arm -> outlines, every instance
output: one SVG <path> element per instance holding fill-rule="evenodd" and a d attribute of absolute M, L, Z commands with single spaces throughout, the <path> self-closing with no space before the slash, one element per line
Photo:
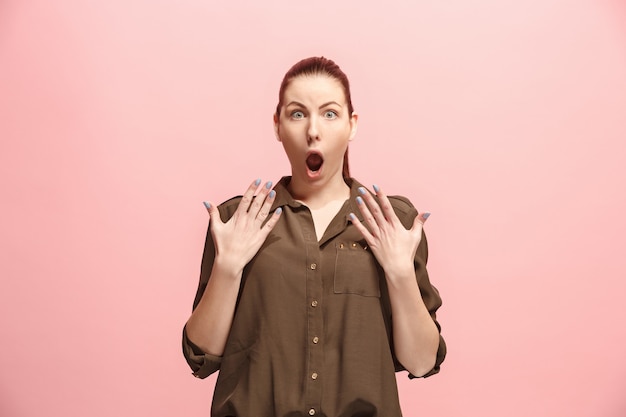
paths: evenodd
<path fill-rule="evenodd" d="M 392 320 L 395 355 L 400 363 L 414 376 L 423 376 L 434 368 L 437 360 L 437 354 L 440 342 L 439 330 L 435 324 L 425 303 L 420 289 L 415 278 L 415 271 L 412 263 L 405 271 L 391 272 L 385 274 L 388 286 L 392 312 Z"/>
<path fill-rule="evenodd" d="M 275 225 L 281 213 L 280 207 L 270 216 L 269 211 L 276 192 L 270 191 L 271 181 L 262 187 L 257 197 L 252 198 L 261 181 L 257 180 L 251 185 L 243 196 L 236 211 L 226 223 L 223 222 L 216 206 L 209 204 L 207 206 L 210 218 L 211 241 L 215 244 L 215 255 L 206 287 L 185 326 L 185 333 L 190 342 L 204 353 L 216 357 L 222 356 L 234 316 L 237 297 L 244 267 L 255 255 Z"/>
<path fill-rule="evenodd" d="M 428 215 L 423 214 L 418 216 L 416 211 L 412 227 L 407 229 L 400 221 L 387 197 L 375 186 L 380 205 L 366 189 L 360 189 L 362 197 L 356 199 L 365 220 L 364 224 L 355 221 L 355 226 L 360 230 L 385 272 L 392 312 L 393 341 L 395 357 L 409 372 L 412 376 L 425 376 L 439 364 L 443 358 L 445 348 L 439 334 L 439 329 L 434 319 L 434 311 L 439 307 L 440 301 L 437 293 L 429 283 L 425 269 L 426 251 L 426 242 L 422 241 L 423 225 Z M 429 299 L 428 306 L 424 299 Z"/>
<path fill-rule="evenodd" d="M 199 303 L 189 318 L 185 326 L 187 336 L 192 343 L 205 353 L 215 356 L 221 356 L 228 336 L 234 315 L 236 301 L 242 274 L 220 260 L 216 257 L 208 282 Z"/>

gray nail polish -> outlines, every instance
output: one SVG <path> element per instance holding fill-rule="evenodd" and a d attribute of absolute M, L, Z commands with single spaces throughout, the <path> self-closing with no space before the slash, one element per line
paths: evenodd
<path fill-rule="evenodd" d="M 269 194 L 269 197 L 272 198 L 275 196 L 275 191 L 273 190 L 271 190 Z"/>
<path fill-rule="evenodd" d="M 366 191 L 364 187 L 359 187 L 358 189 L 359 193 L 361 193 L 363 196 L 366 192 Z"/>
<path fill-rule="evenodd" d="M 270 181 L 269 180 L 266 184 L 266 188 L 269 189 L 272 187 L 272 182 Z"/>
<path fill-rule="evenodd" d="M 424 215 L 422 216 L 424 219 L 428 219 L 428 218 L 431 214 L 432 213 L 427 212 L 422 214 Z"/>
<path fill-rule="evenodd" d="M 261 183 L 261 179 L 259 178 L 255 180 L 255 185 L 257 186 Z"/>
<path fill-rule="evenodd" d="M 278 214 L 282 213 L 282 207 L 278 207 L 275 211 L 276 214 Z"/>
<path fill-rule="evenodd" d="M 380 189 L 375 183 L 373 186 L 374 191 L 377 193 L 381 190 Z"/>
<path fill-rule="evenodd" d="M 359 196 L 355 198 L 357 199 L 356 200 L 359 205 L 363 204 L 363 199 Z"/>
<path fill-rule="evenodd" d="M 207 210 L 208 210 L 212 207 L 211 206 L 209 203 L 205 201 L 204 203 L 203 201 L 203 203 Z"/>

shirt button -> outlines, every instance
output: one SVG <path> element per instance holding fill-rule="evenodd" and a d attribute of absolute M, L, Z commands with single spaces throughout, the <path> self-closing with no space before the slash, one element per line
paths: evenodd
<path fill-rule="evenodd" d="M 315 409 L 311 408 L 309 411 L 309 415 L 311 416 L 315 415 L 316 412 Z"/>
<path fill-rule="evenodd" d="M 312 263 L 310 266 L 311 269 L 314 270 L 315 270 L 317 266 L 316 263 Z"/>
<path fill-rule="evenodd" d="M 356 243 L 352 243 L 351 247 L 352 246 L 354 248 L 358 247 L 357 246 L 357 244 Z"/>
<path fill-rule="evenodd" d="M 313 307 L 317 307 L 318 306 L 318 302 L 317 300 L 313 300 L 311 303 L 312 308 Z"/>
<path fill-rule="evenodd" d="M 319 341 L 319 339 L 316 335 L 312 340 L 314 344 L 317 344 Z"/>
<path fill-rule="evenodd" d="M 314 373 L 312 373 L 311 377 L 314 381 L 315 380 L 318 378 L 318 375 L 315 371 Z"/>

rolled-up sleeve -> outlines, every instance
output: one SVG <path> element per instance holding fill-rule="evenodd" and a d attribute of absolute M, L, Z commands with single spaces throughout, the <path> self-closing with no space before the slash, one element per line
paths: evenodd
<path fill-rule="evenodd" d="M 187 336 L 185 328 L 183 330 L 182 347 L 184 356 L 186 360 L 193 372 L 192 373 L 195 377 L 203 379 L 215 372 L 219 370 L 221 362 L 221 357 L 204 353 L 201 349 L 191 342 Z"/>

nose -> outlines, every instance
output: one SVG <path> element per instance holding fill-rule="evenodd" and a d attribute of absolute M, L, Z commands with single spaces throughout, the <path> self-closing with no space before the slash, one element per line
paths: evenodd
<path fill-rule="evenodd" d="M 309 118 L 309 122 L 307 132 L 307 138 L 308 142 L 316 141 L 320 139 L 319 135 L 319 131 L 318 122 L 317 118 L 313 116 Z"/>

